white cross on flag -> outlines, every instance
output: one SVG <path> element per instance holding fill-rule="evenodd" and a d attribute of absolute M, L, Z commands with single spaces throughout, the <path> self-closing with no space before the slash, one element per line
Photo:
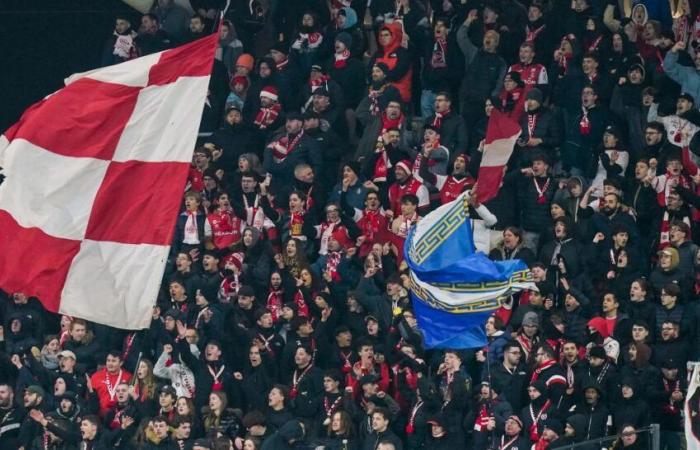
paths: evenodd
<path fill-rule="evenodd" d="M 180 47 L 71 77 L 65 81 L 67 86 L 30 107 L 16 124 L 0 137 L 0 165 L 6 178 L 0 187 L 0 289 L 38 297 L 47 310 L 125 329 L 148 328 L 163 273 L 204 107 L 218 34 L 210 36 Z"/>

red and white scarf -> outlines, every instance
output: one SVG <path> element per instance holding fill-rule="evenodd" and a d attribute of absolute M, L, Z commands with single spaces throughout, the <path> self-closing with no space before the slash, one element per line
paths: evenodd
<path fill-rule="evenodd" d="M 526 27 L 526 35 L 525 42 L 527 42 L 534 43 L 534 42 L 540 33 L 544 30 L 546 25 L 542 25 L 537 28 L 533 29 L 530 28 L 530 24 L 529 23 Z"/>
<path fill-rule="evenodd" d="M 338 267 L 340 262 L 342 258 L 342 253 L 338 251 L 333 251 L 328 253 L 327 257 L 326 266 L 326 270 L 329 272 L 333 282 L 338 283 L 342 280 L 338 272 Z"/>
<path fill-rule="evenodd" d="M 347 60 L 349 59 L 350 55 L 350 51 L 346 49 L 346 50 L 343 51 L 339 53 L 335 53 L 334 56 L 334 61 L 333 65 L 335 69 L 340 69 L 345 68 L 347 64 Z"/>
<path fill-rule="evenodd" d="M 581 135 L 586 136 L 591 133 L 591 128 L 590 121 L 588 115 L 589 111 L 586 107 L 582 107 L 582 116 L 579 123 L 579 131 Z"/>
<path fill-rule="evenodd" d="M 381 115 L 382 128 L 377 139 L 374 152 L 379 154 L 374 168 L 373 177 L 373 182 L 383 182 L 387 180 L 388 171 L 392 167 L 388 157 L 383 139 L 383 134 L 393 128 L 401 129 L 401 125 L 403 121 L 403 117 L 402 113 L 397 119 L 390 119 L 384 111 Z"/>
<path fill-rule="evenodd" d="M 277 322 L 280 316 L 282 307 L 284 302 L 283 291 L 280 289 L 274 289 L 271 287 L 268 295 L 266 305 L 266 309 L 269 310 L 272 316 L 273 322 Z"/>
<path fill-rule="evenodd" d="M 256 194 L 254 202 L 252 206 L 249 205 L 246 194 L 243 195 L 244 206 L 246 213 L 246 224 L 255 228 L 259 230 L 259 231 L 263 231 L 264 222 L 266 217 L 263 210 L 259 205 L 260 195 Z"/>
<path fill-rule="evenodd" d="M 277 119 L 281 111 L 281 104 L 276 103 L 268 107 L 261 107 L 254 121 L 255 125 L 262 130 L 266 129 L 274 123 Z"/>
<path fill-rule="evenodd" d="M 291 154 L 299 143 L 305 132 L 302 130 L 289 142 L 289 135 L 286 134 L 276 141 L 272 142 L 268 147 L 273 153 L 274 162 L 279 163 L 283 162 L 288 155 Z"/>
<path fill-rule="evenodd" d="M 449 117 L 451 113 L 451 109 L 449 109 L 443 113 L 437 112 L 436 110 L 435 115 L 435 116 L 433 120 L 432 125 L 438 129 L 441 129 L 442 123 L 444 118 Z"/>

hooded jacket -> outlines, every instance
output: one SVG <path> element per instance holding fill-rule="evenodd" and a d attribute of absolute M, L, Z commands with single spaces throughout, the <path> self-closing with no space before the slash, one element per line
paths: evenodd
<path fill-rule="evenodd" d="M 638 380 L 632 377 L 627 377 L 622 379 L 622 385 L 631 387 L 633 391 L 632 397 L 626 398 L 622 397 L 613 408 L 613 425 L 616 431 L 620 432 L 624 424 L 632 424 L 636 428 L 647 427 L 651 422 L 651 411 L 647 400 L 640 393 L 640 388 Z"/>
<path fill-rule="evenodd" d="M 403 37 L 402 25 L 398 22 L 393 22 L 384 26 L 380 29 L 380 33 L 386 30 L 390 32 L 392 36 L 392 40 L 389 44 L 378 49 L 369 62 L 368 66 L 370 69 L 377 63 L 383 63 L 387 65 L 389 69 L 387 76 L 388 80 L 399 90 L 403 103 L 407 103 L 411 101 L 412 78 L 412 63 L 411 58 L 406 49 L 401 46 Z"/>

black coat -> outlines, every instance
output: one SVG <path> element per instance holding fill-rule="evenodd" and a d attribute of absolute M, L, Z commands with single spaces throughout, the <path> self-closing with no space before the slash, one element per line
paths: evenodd
<path fill-rule="evenodd" d="M 535 146 L 524 146 L 516 145 L 514 154 L 511 159 L 520 167 L 529 167 L 531 162 L 531 155 L 538 153 L 543 153 L 551 158 L 555 157 L 555 151 L 561 145 L 563 138 L 563 131 L 561 127 L 559 118 L 554 115 L 553 112 L 543 107 L 539 107 L 536 111 L 528 112 L 522 115 L 520 121 L 520 125 L 522 130 L 521 139 L 526 141 L 530 138 L 538 138 L 542 140 L 542 144 Z M 534 117 L 534 128 L 531 135 L 529 131 L 529 122 L 533 121 L 530 116 Z"/>
<path fill-rule="evenodd" d="M 292 185 L 294 181 L 294 168 L 301 163 L 307 163 L 314 169 L 314 173 L 318 174 L 322 169 L 322 159 L 319 147 L 317 141 L 311 137 L 305 135 L 299 141 L 295 149 L 281 162 L 275 162 L 273 159 L 273 153 L 269 148 L 265 149 L 263 166 L 268 173 L 272 174 L 272 179 L 270 188 L 273 194 L 277 195 L 284 192 L 286 186 Z"/>

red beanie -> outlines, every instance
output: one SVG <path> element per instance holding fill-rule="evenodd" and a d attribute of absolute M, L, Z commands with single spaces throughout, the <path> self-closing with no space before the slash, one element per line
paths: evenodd
<path fill-rule="evenodd" d="M 266 98 L 270 99 L 274 101 L 278 101 L 278 93 L 277 89 L 273 86 L 266 86 L 261 90 L 260 94 L 260 98 Z"/>

